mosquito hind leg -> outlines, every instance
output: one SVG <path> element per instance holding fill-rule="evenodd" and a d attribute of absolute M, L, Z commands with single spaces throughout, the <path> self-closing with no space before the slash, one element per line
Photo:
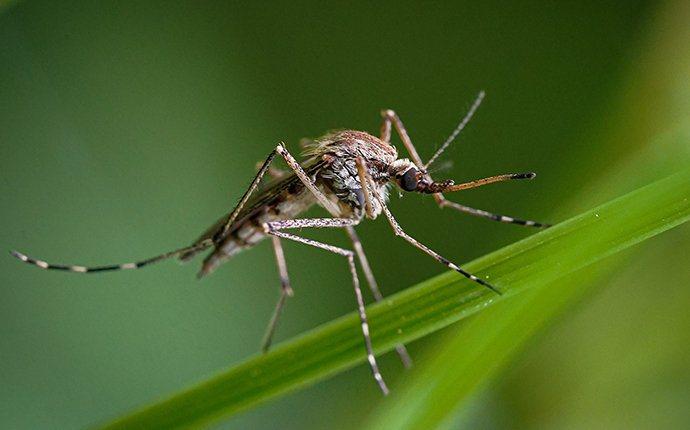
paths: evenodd
<path fill-rule="evenodd" d="M 346 230 L 353 244 L 353 247 L 356 253 L 371 292 L 376 302 L 379 302 L 383 300 L 383 296 L 378 286 L 358 235 L 353 226 L 347 226 Z M 396 350 L 405 368 L 410 368 L 412 365 L 412 360 L 406 348 L 403 344 L 396 345 Z"/>
<path fill-rule="evenodd" d="M 272 243 L 280 277 L 281 287 L 281 294 L 268 325 L 263 338 L 261 349 L 264 353 L 268 351 L 271 345 L 273 336 L 277 327 L 278 321 L 287 298 L 293 296 L 293 291 L 291 287 L 283 250 L 279 237 L 275 236 L 271 236 Z"/>
<path fill-rule="evenodd" d="M 354 258 L 355 253 L 352 251 L 306 238 L 282 231 L 287 229 L 302 228 L 343 228 L 351 227 L 359 223 L 358 219 L 342 218 L 320 218 L 316 219 L 299 219 L 270 222 L 265 225 L 265 230 L 267 234 L 294 241 L 325 250 L 346 258 L 351 275 L 357 303 L 361 329 L 364 339 L 367 358 L 374 379 L 385 396 L 389 391 L 381 374 L 373 350 L 368 321 L 365 309 L 365 304 L 361 290 Z"/>
<path fill-rule="evenodd" d="M 77 273 L 89 273 L 136 269 L 187 253 L 192 252 L 196 252 L 211 246 L 212 242 L 208 239 L 199 242 L 193 245 L 168 252 L 140 261 L 119 264 L 100 266 L 86 267 L 88 266 L 55 264 L 34 258 L 17 251 L 10 251 L 11 255 L 24 262 L 46 270 L 56 270 L 67 271 Z"/>

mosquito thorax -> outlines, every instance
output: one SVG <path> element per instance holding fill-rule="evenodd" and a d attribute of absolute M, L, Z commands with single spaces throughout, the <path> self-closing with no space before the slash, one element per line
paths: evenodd
<path fill-rule="evenodd" d="M 318 175 L 325 185 L 337 198 L 345 212 L 351 212 L 358 216 L 362 216 L 365 202 L 357 167 L 357 159 L 362 158 L 366 163 L 368 175 L 378 187 L 378 195 L 386 202 L 388 194 L 387 186 L 390 181 L 389 166 L 397 160 L 397 152 L 395 147 L 368 133 L 354 130 L 344 130 L 330 133 L 314 141 L 304 154 L 319 157 L 327 163 Z M 381 213 L 381 207 L 375 200 L 372 204 L 374 217 Z"/>

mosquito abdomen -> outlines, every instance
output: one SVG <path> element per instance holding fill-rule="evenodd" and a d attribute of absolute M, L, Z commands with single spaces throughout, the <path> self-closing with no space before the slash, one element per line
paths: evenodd
<path fill-rule="evenodd" d="M 263 226 L 267 223 L 274 221 L 296 218 L 315 203 L 315 198 L 301 186 L 291 189 L 287 189 L 266 204 L 254 210 L 251 215 L 243 219 L 229 229 L 227 237 L 218 244 L 212 253 L 207 256 L 198 275 L 202 277 L 212 272 L 221 264 L 242 251 L 253 247 L 267 237 Z"/>

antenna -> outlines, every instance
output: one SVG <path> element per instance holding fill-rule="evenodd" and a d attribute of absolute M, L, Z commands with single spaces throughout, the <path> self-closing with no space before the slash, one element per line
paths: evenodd
<path fill-rule="evenodd" d="M 467 125 L 482 102 L 485 96 L 485 91 L 480 91 L 470 109 L 451 134 L 425 165 L 422 167 L 426 171 L 428 168 L 447 148 L 455 139 L 464 128 Z"/>

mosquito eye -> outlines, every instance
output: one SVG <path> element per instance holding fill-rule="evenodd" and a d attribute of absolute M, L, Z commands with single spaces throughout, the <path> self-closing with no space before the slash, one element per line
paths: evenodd
<path fill-rule="evenodd" d="M 417 188 L 418 184 L 417 175 L 417 169 L 413 168 L 409 168 L 399 179 L 399 184 L 402 189 L 406 191 L 413 191 Z"/>

